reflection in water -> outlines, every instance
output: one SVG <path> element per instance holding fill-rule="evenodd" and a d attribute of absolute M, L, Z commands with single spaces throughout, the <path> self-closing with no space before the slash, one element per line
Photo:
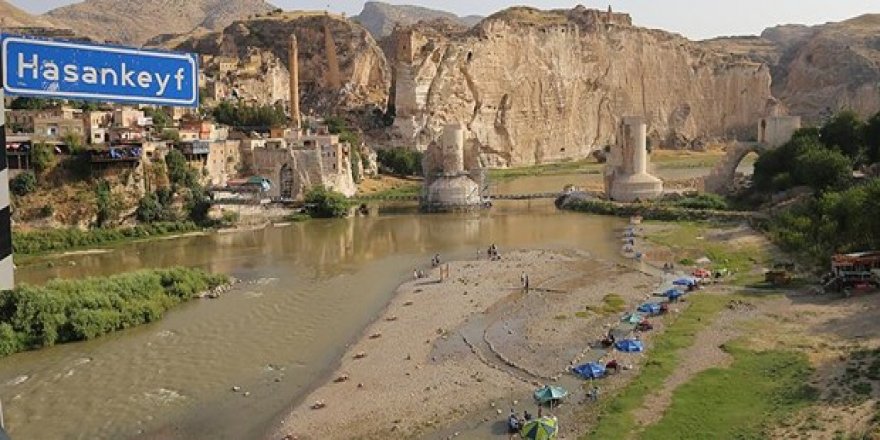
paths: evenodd
<path fill-rule="evenodd" d="M 498 203 L 493 210 L 476 213 L 422 216 L 406 209 L 393 208 L 394 214 L 337 220 L 311 221 L 286 227 L 131 244 L 104 254 L 64 257 L 34 262 L 18 270 L 19 280 L 38 283 L 55 277 L 104 275 L 148 267 L 187 265 L 230 274 L 245 281 L 221 300 L 196 301 L 179 307 L 160 322 L 88 342 L 55 347 L 0 359 L 0 393 L 6 412 L 6 420 L 14 438 L 28 439 L 107 438 L 243 439 L 260 438 L 271 421 L 338 359 L 348 342 L 385 306 L 399 282 L 410 274 L 414 265 L 425 265 L 436 251 L 446 258 L 470 258 L 493 242 L 504 250 L 512 248 L 557 247 L 583 249 L 608 258 L 616 257 L 619 245 L 610 231 L 623 225 L 618 219 L 557 212 L 550 201 Z"/>

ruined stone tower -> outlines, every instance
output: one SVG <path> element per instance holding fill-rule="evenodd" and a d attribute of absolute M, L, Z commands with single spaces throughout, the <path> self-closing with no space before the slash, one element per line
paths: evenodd
<path fill-rule="evenodd" d="M 295 35 L 291 33 L 290 40 L 289 54 L 290 94 L 290 113 L 294 131 L 301 129 L 302 125 L 300 105 L 299 84 L 298 53 L 298 43 Z"/>
<path fill-rule="evenodd" d="M 627 202 L 650 200 L 659 197 L 663 192 L 663 184 L 661 180 L 647 173 L 648 163 L 646 134 L 647 128 L 644 118 L 637 116 L 627 116 L 621 120 L 617 135 L 617 144 L 612 148 L 611 155 L 606 166 L 605 181 L 606 195 L 613 200 Z"/>
<path fill-rule="evenodd" d="M 425 173 L 425 186 L 421 204 L 423 210 L 431 212 L 443 212 L 474 209 L 482 205 L 482 197 L 480 185 L 465 167 L 465 134 L 466 130 L 463 124 L 447 124 L 437 140 L 429 145 L 423 160 L 423 169 Z"/>
<path fill-rule="evenodd" d="M 330 30 L 329 24 L 325 23 L 324 28 L 325 46 L 328 68 L 326 75 L 326 80 L 327 86 L 336 89 L 341 89 L 341 77 L 339 63 L 334 39 Z"/>

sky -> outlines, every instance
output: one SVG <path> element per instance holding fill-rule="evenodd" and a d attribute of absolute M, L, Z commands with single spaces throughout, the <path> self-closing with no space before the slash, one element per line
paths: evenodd
<path fill-rule="evenodd" d="M 444 0 L 440 1 L 412 0 L 387 0 L 386 3 L 413 4 L 450 11 L 459 15 L 488 15 L 498 10 L 514 5 L 528 5 L 544 9 L 557 8 L 571 8 L 580 3 L 592 8 L 607 9 L 609 2 L 615 11 L 631 13 L 635 24 L 679 33 L 693 39 L 703 39 L 717 36 L 740 35 L 758 35 L 763 29 L 779 24 L 819 24 L 831 21 L 838 21 L 867 13 L 880 13 L 880 1 L 876 0 L 643 0 L 605 0 L 601 2 L 583 0 L 579 2 L 552 0 Z M 345 0 L 267 0 L 271 3 L 286 10 L 297 9 L 327 9 L 352 15 L 358 15 L 365 1 Z M 6 0 L 30 13 L 42 13 L 52 8 L 76 2 L 78 0 Z"/>

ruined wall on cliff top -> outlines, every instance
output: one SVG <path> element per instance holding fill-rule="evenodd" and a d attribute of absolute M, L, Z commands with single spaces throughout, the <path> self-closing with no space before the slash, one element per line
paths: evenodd
<path fill-rule="evenodd" d="M 480 148 L 485 164 L 496 166 L 525 165 L 586 157 L 591 151 L 613 142 L 618 122 L 625 115 L 645 115 L 652 144 L 683 145 L 695 141 L 727 137 L 753 138 L 755 122 L 766 113 L 768 102 L 772 101 L 770 72 L 766 66 L 728 53 L 714 52 L 675 34 L 631 26 L 630 16 L 580 8 L 569 11 L 540 11 L 518 7 L 491 16 L 472 30 L 454 37 L 415 27 L 395 31 L 396 110 L 395 133 L 397 143 L 423 148 L 438 136 L 444 124 L 462 121 L 470 129 L 468 141 Z"/>

